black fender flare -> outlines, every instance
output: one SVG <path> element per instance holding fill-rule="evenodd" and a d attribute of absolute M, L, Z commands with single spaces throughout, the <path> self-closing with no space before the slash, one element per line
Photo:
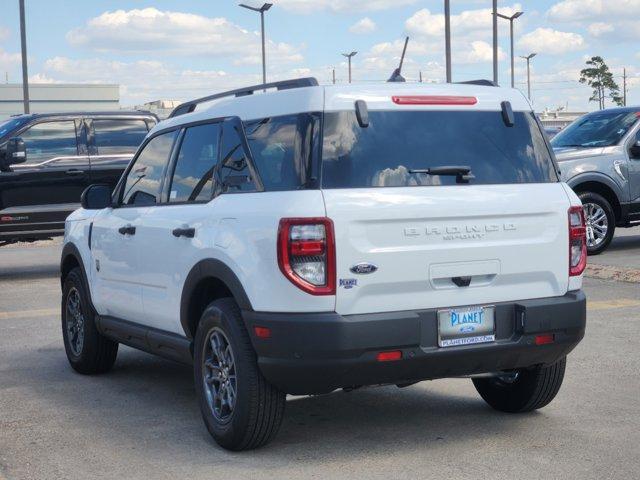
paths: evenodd
<path fill-rule="evenodd" d="M 85 288 L 91 309 L 95 312 L 95 309 L 92 302 L 92 297 L 85 266 L 79 250 L 74 243 L 66 243 L 62 249 L 60 265 L 60 279 L 61 289 L 64 289 L 64 266 L 66 261 L 71 257 L 72 257 L 76 260 L 80 267 L 82 280 Z"/>
<path fill-rule="evenodd" d="M 622 189 L 610 176 L 596 172 L 586 172 L 575 176 L 568 180 L 567 184 L 573 189 L 579 184 L 587 182 L 595 182 L 603 184 L 613 191 L 617 198 L 620 204 L 626 203 L 621 199 L 624 198 L 624 193 Z"/>
<path fill-rule="evenodd" d="M 192 337 L 189 327 L 189 304 L 193 293 L 200 281 L 209 278 L 216 279 L 224 283 L 231 292 L 239 306 L 241 310 L 252 311 L 253 309 L 250 301 L 240 281 L 232 269 L 223 262 L 216 259 L 204 259 L 195 264 L 187 276 L 183 287 L 180 306 L 180 322 L 187 338 Z"/>

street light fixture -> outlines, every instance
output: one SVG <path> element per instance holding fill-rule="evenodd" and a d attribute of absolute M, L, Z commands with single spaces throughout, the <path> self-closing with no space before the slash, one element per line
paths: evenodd
<path fill-rule="evenodd" d="M 359 52 L 355 51 L 350 52 L 352 53 L 343 53 L 342 55 L 348 59 L 349 80 L 349 83 L 352 83 L 352 57 L 353 57 Z"/>
<path fill-rule="evenodd" d="M 515 86 L 514 60 L 514 20 L 522 16 L 524 12 L 519 11 L 510 16 L 508 16 L 498 13 L 497 14 L 498 17 L 508 20 L 510 23 L 510 35 L 511 57 L 511 87 L 514 88 Z"/>
<path fill-rule="evenodd" d="M 527 56 L 523 56 L 519 57 L 522 58 L 526 60 L 527 64 L 527 76 L 528 94 L 528 98 L 531 103 L 531 89 L 530 68 L 530 60 L 538 54 L 536 53 L 531 53 L 531 54 Z"/>
<path fill-rule="evenodd" d="M 270 9 L 274 5 L 270 3 L 265 3 L 260 7 L 254 7 L 244 4 L 239 4 L 240 7 L 248 9 L 260 13 L 261 21 L 262 50 L 262 58 L 263 80 L 263 84 L 266 84 L 266 55 L 265 32 L 265 28 L 264 13 Z"/>

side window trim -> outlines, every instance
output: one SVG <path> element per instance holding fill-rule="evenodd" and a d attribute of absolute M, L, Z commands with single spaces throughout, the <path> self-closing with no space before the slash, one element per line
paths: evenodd
<path fill-rule="evenodd" d="M 161 200 L 159 205 L 164 205 L 169 204 L 169 196 L 173 177 L 177 163 L 177 161 L 186 133 L 187 128 L 181 128 L 176 139 L 174 148 L 172 150 L 168 166 L 165 173 L 161 193 Z"/>
<path fill-rule="evenodd" d="M 178 126 L 156 132 L 153 136 L 147 137 L 143 143 L 138 149 L 135 155 L 123 173 L 117 186 L 114 192 L 114 197 L 116 200 L 114 207 L 117 208 L 139 208 L 139 205 L 127 205 L 122 203 L 124 193 L 124 187 L 126 184 L 126 180 L 130 172 L 138 160 L 140 155 L 152 140 L 162 135 L 181 130 L 183 126 Z M 166 173 L 169 163 L 168 161 L 165 166 L 164 171 L 161 177 L 160 194 L 162 195 L 164 188 Z M 171 159 L 175 150 L 177 140 L 180 134 L 175 136 L 169 155 L 169 162 Z M 162 205 L 162 203 L 158 203 L 158 205 Z"/>

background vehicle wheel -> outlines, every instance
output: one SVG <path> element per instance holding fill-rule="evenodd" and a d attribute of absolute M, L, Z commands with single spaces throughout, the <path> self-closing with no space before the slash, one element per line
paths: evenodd
<path fill-rule="evenodd" d="M 558 392 L 563 381 L 566 365 L 566 356 L 554 364 L 546 367 L 537 367 L 530 369 L 522 369 L 512 373 L 507 373 L 503 376 L 498 377 L 473 379 L 474 386 L 483 399 L 493 408 L 500 411 L 510 413 L 523 413 L 542 408 L 551 402 Z"/>
<path fill-rule="evenodd" d="M 266 444 L 273 438 L 279 429 L 283 416 L 285 404 L 285 394 L 268 383 L 258 369 L 257 358 L 244 325 L 239 308 L 233 299 L 226 298 L 212 302 L 202 315 L 196 335 L 194 349 L 194 372 L 196 389 L 204 422 L 209 432 L 218 444 L 224 448 L 237 451 L 257 448 Z"/>
<path fill-rule="evenodd" d="M 68 275 L 64 283 L 61 309 L 62 327 L 65 350 L 69 362 L 76 371 L 83 374 L 105 373 L 111 369 L 116 359 L 118 348 L 118 343 L 106 338 L 99 333 L 95 324 L 95 313 L 89 303 L 88 296 L 79 268 L 75 268 Z"/>
<path fill-rule="evenodd" d="M 589 255 L 596 255 L 603 252 L 609 245 L 614 235 L 616 223 L 614 212 L 609 202 L 599 194 L 591 192 L 585 192 L 578 195 L 583 204 L 587 226 L 587 249 Z"/>

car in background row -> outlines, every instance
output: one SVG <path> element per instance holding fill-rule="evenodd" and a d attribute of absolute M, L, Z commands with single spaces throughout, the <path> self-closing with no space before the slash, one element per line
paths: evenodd
<path fill-rule="evenodd" d="M 64 219 L 80 205 L 80 195 L 89 184 L 100 183 L 115 187 L 121 175 L 149 130 L 158 123 L 158 118 L 153 114 L 145 112 L 101 112 L 19 115 L 0 123 L 0 245 L 17 241 L 30 241 L 64 234 Z"/>
<path fill-rule="evenodd" d="M 640 225 L 640 107 L 623 107 L 594 112 L 579 118 L 551 140 L 561 171 L 562 180 L 569 184 L 578 195 L 583 203 L 586 217 L 587 229 L 588 252 L 592 255 L 601 253 L 610 245 L 616 227 L 626 228 Z"/>

